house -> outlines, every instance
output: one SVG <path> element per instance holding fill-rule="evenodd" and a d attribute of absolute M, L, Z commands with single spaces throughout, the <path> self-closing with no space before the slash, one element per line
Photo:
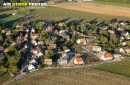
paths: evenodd
<path fill-rule="evenodd" d="M 37 55 L 38 51 L 39 50 L 34 49 L 31 49 L 31 52 L 35 55 Z"/>
<path fill-rule="evenodd" d="M 125 31 L 122 31 L 121 34 L 123 36 L 129 36 L 129 33 Z"/>
<path fill-rule="evenodd" d="M 28 25 L 29 23 L 29 21 L 24 21 L 19 24 L 22 26 L 22 27 Z"/>
<path fill-rule="evenodd" d="M 48 65 L 52 65 L 52 59 L 44 59 L 44 64 Z"/>
<path fill-rule="evenodd" d="M 18 43 L 15 43 L 15 42 L 10 45 L 15 47 L 18 46 Z"/>
<path fill-rule="evenodd" d="M 3 50 L 5 51 L 3 52 L 9 52 L 9 49 L 7 48 Z"/>
<path fill-rule="evenodd" d="M 116 53 L 114 55 L 113 53 L 114 60 L 115 58 L 119 58 L 123 55 Z"/>
<path fill-rule="evenodd" d="M 31 40 L 32 44 L 37 45 L 39 43 L 35 42 L 37 41 L 33 39 Z"/>
<path fill-rule="evenodd" d="M 94 38 L 90 37 L 85 39 L 87 40 L 85 41 L 89 42 L 94 40 Z"/>
<path fill-rule="evenodd" d="M 57 48 L 56 44 L 49 44 L 49 46 L 47 46 L 47 49 L 51 50 L 49 49 L 53 49 Z"/>
<path fill-rule="evenodd" d="M 49 31 L 53 31 L 53 27 L 51 26 L 50 26 L 45 30 Z"/>
<path fill-rule="evenodd" d="M 127 46 L 125 46 L 121 48 L 126 52 L 124 53 L 130 53 L 130 48 Z"/>
<path fill-rule="evenodd" d="M 24 30 L 24 28 L 21 28 L 17 31 L 23 32 Z"/>
<path fill-rule="evenodd" d="M 60 22 L 59 22 L 58 26 L 64 26 L 65 24 L 66 23 Z"/>
<path fill-rule="evenodd" d="M 76 57 L 74 60 L 74 64 L 84 64 L 84 62 L 82 58 L 83 57 Z"/>
<path fill-rule="evenodd" d="M 37 56 L 39 57 L 43 56 L 43 53 L 39 51 L 38 50 Z"/>
<path fill-rule="evenodd" d="M 86 44 L 86 40 L 84 39 L 78 39 L 77 42 L 78 44 L 82 44 L 85 45 Z"/>
<path fill-rule="evenodd" d="M 29 28 L 27 28 L 26 27 L 25 32 L 29 32 Z"/>
<path fill-rule="evenodd" d="M 119 51 L 120 53 L 124 53 L 125 52 L 123 48 L 120 48 Z"/>
<path fill-rule="evenodd" d="M 0 46 L 0 52 L 4 50 L 4 47 Z"/>
<path fill-rule="evenodd" d="M 125 39 L 124 36 L 120 36 L 119 39 L 121 41 L 123 41 Z"/>
<path fill-rule="evenodd" d="M 31 32 L 31 39 L 36 39 L 38 36 L 38 34 L 32 34 Z"/>
<path fill-rule="evenodd" d="M 58 60 L 58 63 L 61 65 L 67 65 L 68 60 L 69 56 L 65 51 L 64 54 L 63 52 L 61 56 Z"/>
<path fill-rule="evenodd" d="M 101 47 L 99 46 L 93 46 L 93 51 L 100 52 L 101 51 Z"/>
<path fill-rule="evenodd" d="M 37 64 L 39 63 L 35 60 L 37 59 L 32 59 L 32 60 L 28 62 L 31 64 Z"/>
<path fill-rule="evenodd" d="M 100 59 L 104 61 L 108 60 L 112 60 L 113 58 L 112 54 L 110 53 L 106 53 L 102 55 Z"/>
<path fill-rule="evenodd" d="M 27 41 L 28 36 L 26 35 L 23 37 L 24 41 Z"/>
<path fill-rule="evenodd" d="M 128 36 L 124 37 L 128 40 L 130 40 L 130 35 Z"/>
<path fill-rule="evenodd" d="M 124 43 L 123 41 L 122 46 L 126 46 L 127 45 L 125 41 Z"/>
<path fill-rule="evenodd" d="M 11 33 L 10 29 L 9 31 L 6 32 L 6 35 L 10 35 Z"/>
<path fill-rule="evenodd" d="M 35 70 L 37 68 L 32 64 L 31 63 L 28 67 L 28 70 Z"/>
<path fill-rule="evenodd" d="M 54 30 L 54 34 L 58 34 L 58 30 Z"/>
<path fill-rule="evenodd" d="M 1 53 L 0 56 L 0 60 L 3 60 L 5 57 L 3 53 Z"/>
<path fill-rule="evenodd" d="M 110 30 L 108 30 L 109 33 L 114 34 L 115 32 L 116 31 Z"/>
<path fill-rule="evenodd" d="M 31 32 L 34 33 L 35 33 L 35 28 L 31 28 Z"/>
<path fill-rule="evenodd" d="M 67 59 L 65 58 L 60 57 L 62 58 L 58 59 L 58 63 L 62 66 L 68 65 L 67 64 Z"/>
<path fill-rule="evenodd" d="M 38 41 L 39 46 L 40 45 L 44 45 L 44 42 L 42 41 Z"/>

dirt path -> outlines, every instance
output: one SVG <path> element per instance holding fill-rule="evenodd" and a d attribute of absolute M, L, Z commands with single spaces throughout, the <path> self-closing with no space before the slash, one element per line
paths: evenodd
<path fill-rule="evenodd" d="M 120 7 L 116 6 L 106 5 L 95 3 L 85 2 L 87 3 L 83 3 L 79 2 L 81 3 L 63 3 L 51 5 L 51 6 L 63 8 L 69 9 L 82 11 L 87 12 L 101 14 L 109 15 L 116 16 L 121 16 L 130 17 L 130 8 Z"/>

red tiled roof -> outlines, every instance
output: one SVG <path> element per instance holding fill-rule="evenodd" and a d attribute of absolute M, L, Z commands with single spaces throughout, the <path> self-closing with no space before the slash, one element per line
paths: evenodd
<path fill-rule="evenodd" d="M 107 56 L 112 57 L 112 54 L 110 53 L 107 54 L 109 55 Z"/>
<path fill-rule="evenodd" d="M 48 30 L 51 31 L 53 30 L 53 27 L 48 27 Z"/>
<path fill-rule="evenodd" d="M 24 38 L 25 41 L 27 38 L 27 36 L 22 37 Z"/>
<path fill-rule="evenodd" d="M 76 58 L 77 62 L 82 62 L 83 61 L 81 57 L 78 57 Z"/>
<path fill-rule="evenodd" d="M 24 25 L 29 24 L 29 22 L 27 20 L 26 22 L 22 22 L 19 24 Z"/>
<path fill-rule="evenodd" d="M 31 34 L 31 36 L 38 36 L 38 34 Z"/>
<path fill-rule="evenodd" d="M 110 53 L 105 53 L 104 56 L 104 58 L 112 58 L 112 54 Z"/>
<path fill-rule="evenodd" d="M 46 48 L 51 49 L 56 47 L 56 44 L 48 44 L 50 45 Z"/>

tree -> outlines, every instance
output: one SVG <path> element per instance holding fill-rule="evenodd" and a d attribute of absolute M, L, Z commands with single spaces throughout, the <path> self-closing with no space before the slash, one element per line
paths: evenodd
<path fill-rule="evenodd" d="M 45 54 L 44 58 L 48 59 L 52 59 L 52 56 L 54 56 L 54 52 L 51 50 L 49 50 L 48 53 Z"/>
<path fill-rule="evenodd" d="M 15 73 L 17 73 L 18 69 L 17 66 L 13 66 L 12 68 L 12 72 Z"/>
<path fill-rule="evenodd" d="M 110 24 L 110 20 L 107 20 L 103 23 L 105 23 L 105 25 L 109 26 Z"/>
<path fill-rule="evenodd" d="M 63 51 L 59 48 L 58 47 L 58 52 L 62 52 Z"/>
<path fill-rule="evenodd" d="M 72 25 L 70 27 L 71 31 L 75 31 L 75 27 L 74 24 L 70 24 Z"/>
<path fill-rule="evenodd" d="M 36 27 L 38 31 L 42 31 L 43 30 L 43 26 L 39 23 L 38 24 L 37 22 Z"/>
<path fill-rule="evenodd" d="M 130 48 L 130 40 L 127 44 Z"/>
<path fill-rule="evenodd" d="M 104 37 L 103 40 L 104 43 L 108 43 L 108 38 L 106 37 Z"/>
<path fill-rule="evenodd" d="M 50 59 L 51 58 L 49 54 L 47 52 L 44 57 L 46 59 Z"/>
<path fill-rule="evenodd" d="M 3 63 L 3 60 L 1 58 L 0 61 L 0 67 Z"/>
<path fill-rule="evenodd" d="M 107 35 L 107 32 L 103 29 L 101 30 L 100 31 L 100 35 Z"/>
<path fill-rule="evenodd" d="M 86 64 L 90 64 L 94 62 L 99 62 L 99 60 L 97 59 L 95 59 L 95 57 L 91 55 L 88 55 L 85 61 Z"/>
<path fill-rule="evenodd" d="M 17 28 L 16 27 L 18 23 L 16 20 L 13 25 L 13 28 Z"/>
<path fill-rule="evenodd" d="M 67 50 L 68 48 L 65 46 L 63 46 L 63 50 Z"/>
<path fill-rule="evenodd" d="M 111 39 L 109 42 L 109 45 L 113 48 L 115 48 L 116 47 L 114 43 L 113 43 Z"/>
<path fill-rule="evenodd" d="M 0 0 L 0 5 L 2 8 L 4 1 L 4 0 Z"/>
<path fill-rule="evenodd" d="M 110 40 L 112 40 L 114 44 L 118 43 L 118 39 L 115 34 L 111 34 L 110 36 Z"/>
<path fill-rule="evenodd" d="M 94 30 L 90 29 L 87 31 L 87 34 L 91 34 L 93 31 Z"/>

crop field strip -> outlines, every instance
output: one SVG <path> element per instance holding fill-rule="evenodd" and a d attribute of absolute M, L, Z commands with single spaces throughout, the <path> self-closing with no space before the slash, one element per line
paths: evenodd
<path fill-rule="evenodd" d="M 99 85 L 105 85 L 103 84 L 108 85 L 129 85 L 130 81 L 130 78 L 116 74 L 108 73 L 110 72 L 101 71 L 93 69 L 89 69 L 85 68 L 86 69 L 74 69 L 67 71 L 69 70 L 46 70 L 46 73 L 50 74 L 49 75 L 45 75 L 44 72 L 45 72 L 44 70 L 42 71 L 38 71 L 38 72 L 34 74 L 30 74 L 24 78 L 21 79 L 16 81 L 17 82 L 14 82 L 8 85 L 24 85 L 22 84 L 29 85 L 34 85 L 32 84 L 39 85 L 51 85 L 49 84 L 54 85 L 80 85 L 78 84 L 87 85 L 93 85 L 91 84 L 96 85 L 94 84 Z M 97 75 L 94 75 L 90 73 L 97 73 Z"/>

